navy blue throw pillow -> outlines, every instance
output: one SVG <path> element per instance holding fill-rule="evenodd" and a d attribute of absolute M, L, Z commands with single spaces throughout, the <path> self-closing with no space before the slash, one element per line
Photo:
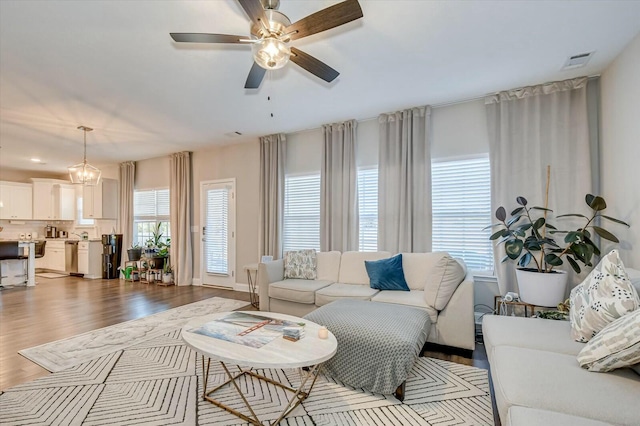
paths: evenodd
<path fill-rule="evenodd" d="M 373 261 L 365 261 L 365 265 L 370 281 L 370 287 L 374 289 L 383 290 L 391 290 L 410 291 L 405 279 L 402 264 L 402 254 L 398 254 L 390 258 Z"/>

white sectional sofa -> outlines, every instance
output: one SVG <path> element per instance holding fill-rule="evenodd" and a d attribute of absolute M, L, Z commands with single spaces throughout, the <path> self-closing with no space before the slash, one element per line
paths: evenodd
<path fill-rule="evenodd" d="M 390 252 L 343 252 L 317 252 L 317 280 L 284 279 L 284 261 L 280 260 L 259 264 L 258 281 L 260 301 L 260 310 L 303 316 L 319 307 L 339 299 L 348 298 L 404 305 L 425 309 L 429 314 L 432 324 L 428 342 L 471 350 L 475 348 L 475 331 L 473 307 L 473 279 L 468 274 L 451 295 L 434 279 L 432 274 L 447 253 L 403 253 L 403 271 L 410 291 L 380 291 L 371 288 L 364 260 L 380 260 L 391 256 Z"/>
<path fill-rule="evenodd" d="M 487 315 L 483 320 L 483 335 L 490 367 L 496 404 L 503 425 L 523 426 L 536 425 L 589 426 L 614 425 L 640 425 L 640 375 L 630 368 L 619 369 L 608 373 L 591 372 L 580 367 L 576 356 L 586 344 L 574 341 L 570 336 L 571 325 L 569 321 L 557 321 L 542 319 Z M 640 281 L 631 277 L 636 287 L 640 290 Z"/>

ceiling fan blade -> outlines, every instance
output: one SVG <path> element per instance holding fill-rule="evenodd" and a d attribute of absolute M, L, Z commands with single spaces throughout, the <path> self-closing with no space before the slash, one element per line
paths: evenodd
<path fill-rule="evenodd" d="M 170 34 L 174 41 L 178 42 L 201 43 L 240 43 L 247 44 L 246 42 L 242 42 L 239 40 L 247 40 L 249 37 L 243 36 L 220 34 L 196 33 L 170 33 Z"/>
<path fill-rule="evenodd" d="M 285 29 L 285 33 L 290 35 L 291 40 L 298 39 L 331 29 L 363 17 L 361 8 L 357 0 L 346 0 L 346 1 L 336 4 L 312 14 L 294 23 Z"/>
<path fill-rule="evenodd" d="M 258 89 L 266 73 L 266 69 L 262 68 L 258 64 L 254 62 L 246 81 L 244 88 L 247 89 Z"/>
<path fill-rule="evenodd" d="M 264 25 L 268 26 L 268 20 L 265 14 L 264 9 L 260 0 L 238 0 L 238 1 L 252 22 L 257 25 L 261 25 L 261 21 L 263 21 Z"/>
<path fill-rule="evenodd" d="M 331 82 L 339 76 L 339 72 L 327 65 L 321 61 L 306 53 L 301 51 L 297 48 L 291 47 L 292 54 L 290 60 L 311 73 L 328 82 Z"/>

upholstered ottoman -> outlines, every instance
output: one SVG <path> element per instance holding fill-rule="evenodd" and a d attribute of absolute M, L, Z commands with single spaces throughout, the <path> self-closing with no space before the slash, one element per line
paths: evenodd
<path fill-rule="evenodd" d="M 404 383 L 423 347 L 429 334 L 431 323 L 427 310 L 399 305 L 366 301 L 342 299 L 323 306 L 305 316 L 309 320 L 327 327 L 335 336 L 338 342 L 337 354 L 324 364 L 324 373 L 354 388 L 362 388 L 373 393 L 394 394 L 401 401 L 404 397 Z"/>

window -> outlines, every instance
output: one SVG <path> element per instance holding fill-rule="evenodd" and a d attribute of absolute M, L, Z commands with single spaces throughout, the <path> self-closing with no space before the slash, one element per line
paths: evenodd
<path fill-rule="evenodd" d="M 156 190 L 138 190 L 134 191 L 134 219 L 133 242 L 145 247 L 147 240 L 152 239 L 152 233 L 156 228 L 157 224 L 161 221 L 160 231 L 162 234 L 162 241 L 165 242 L 170 237 L 169 218 L 170 220 L 169 189 L 160 189 Z"/>
<path fill-rule="evenodd" d="M 283 231 L 283 251 L 303 249 L 313 249 L 320 250 L 320 174 L 309 175 L 287 176 L 285 180 Z"/>
<path fill-rule="evenodd" d="M 482 230 L 491 223 L 490 165 L 488 156 L 477 158 L 450 161 L 432 162 L 432 188 L 433 228 L 432 245 L 433 251 L 447 251 L 454 257 L 462 257 L 470 270 L 493 270 L 492 244 L 489 240 L 490 230 Z"/>
<path fill-rule="evenodd" d="M 364 168 L 358 170 L 358 194 L 359 216 L 359 251 L 377 251 L 378 215 L 378 170 L 375 166 L 374 168 Z"/>

